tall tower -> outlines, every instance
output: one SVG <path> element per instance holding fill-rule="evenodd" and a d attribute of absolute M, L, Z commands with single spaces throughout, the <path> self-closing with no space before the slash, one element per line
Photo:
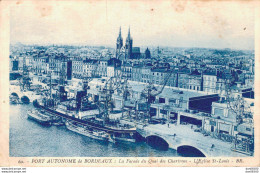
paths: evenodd
<path fill-rule="evenodd" d="M 126 39 L 125 48 L 125 57 L 126 59 L 130 59 L 132 54 L 132 45 L 133 41 L 130 34 L 130 28 L 129 26 L 128 35 Z"/>
<path fill-rule="evenodd" d="M 116 57 L 117 59 L 120 54 L 121 49 L 123 46 L 123 40 L 121 34 L 121 28 L 120 26 L 119 32 L 118 39 L 117 37 L 116 50 Z"/>

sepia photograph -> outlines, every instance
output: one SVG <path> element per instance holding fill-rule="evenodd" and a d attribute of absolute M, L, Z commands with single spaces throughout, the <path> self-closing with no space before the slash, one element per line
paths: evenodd
<path fill-rule="evenodd" d="M 159 1 L 102 1 L 94 1 L 85 1 L 21 1 L 3 2 L 8 9 L 2 11 L 1 23 L 5 31 L 3 50 L 6 54 L 1 73 L 6 77 L 1 82 L 1 117 L 1 138 L 6 137 L 5 152 L 1 150 L 0 157 L 6 163 L 13 159 L 13 164 L 17 166 L 36 165 L 73 165 L 90 166 L 87 164 L 118 166 L 165 166 L 190 166 L 194 165 L 207 166 L 226 164 L 226 166 L 250 164 L 254 166 L 259 166 L 259 129 L 256 124 L 260 121 L 256 116 L 256 58 L 255 31 L 256 25 L 256 9 L 259 4 L 254 1 L 245 2 L 239 1 L 185 1 L 179 0 Z"/>

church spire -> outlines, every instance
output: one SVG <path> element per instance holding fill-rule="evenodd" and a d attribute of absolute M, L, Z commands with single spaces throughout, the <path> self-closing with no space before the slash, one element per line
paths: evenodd
<path fill-rule="evenodd" d="M 119 37 L 121 37 L 121 27 L 120 25 L 119 33 Z"/>
<path fill-rule="evenodd" d="M 121 34 L 121 25 L 119 29 L 119 34 L 117 39 L 116 48 L 116 58 L 118 58 L 118 56 L 119 56 L 121 52 L 121 48 L 123 47 L 123 40 Z"/>
<path fill-rule="evenodd" d="M 133 41 L 130 34 L 130 27 L 129 25 L 128 34 L 128 35 L 126 39 L 125 50 L 125 55 L 126 53 L 125 57 L 126 59 L 130 59 L 132 55 L 132 47 Z"/>
<path fill-rule="evenodd" d="M 128 38 L 131 38 L 130 31 L 130 27 L 129 25 L 128 32 Z"/>

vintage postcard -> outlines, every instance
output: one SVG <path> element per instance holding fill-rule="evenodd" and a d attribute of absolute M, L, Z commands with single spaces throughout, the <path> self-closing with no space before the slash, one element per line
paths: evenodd
<path fill-rule="evenodd" d="M 228 167 L 232 166 L 247 167 L 260 167 L 259 154 L 259 90 L 259 5 L 259 1 L 192 1 L 176 0 L 154 1 L 137 0 L 95 1 L 29 1 L 1 1 L 0 36 L 1 40 L 0 135 L 0 167 L 37 167 L 66 166 L 70 167 L 107 166 L 119 167 L 124 166 L 164 167 L 195 166 Z"/>

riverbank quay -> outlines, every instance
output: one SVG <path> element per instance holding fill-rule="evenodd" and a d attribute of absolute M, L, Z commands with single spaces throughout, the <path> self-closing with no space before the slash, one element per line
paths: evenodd
<path fill-rule="evenodd" d="M 162 141 L 162 144 L 172 149 L 189 151 L 190 150 L 199 152 L 203 156 L 211 155 L 216 157 L 215 153 L 219 154 L 222 152 L 221 156 L 225 155 L 232 156 L 236 155 L 231 149 L 233 144 L 232 142 L 235 137 L 236 133 L 241 132 L 240 126 L 228 126 L 227 122 L 230 119 L 235 120 L 234 117 L 224 111 L 223 115 L 219 113 L 220 104 L 226 104 L 223 102 L 220 103 L 216 102 L 212 102 L 214 110 L 209 113 L 204 113 L 197 110 L 191 110 L 189 106 L 198 102 L 197 99 L 201 100 L 202 98 L 208 100 L 208 95 L 201 96 L 201 93 L 197 93 L 197 97 L 190 97 L 195 96 L 193 92 L 170 90 L 173 92 L 167 100 L 162 96 L 157 96 L 149 111 L 150 117 L 146 116 L 147 110 L 142 110 L 142 104 L 133 103 L 137 108 L 127 107 L 127 102 L 120 104 L 115 99 L 123 97 L 118 93 L 112 94 L 112 100 L 117 110 L 121 110 L 124 104 L 124 110 L 122 113 L 118 113 L 116 117 L 111 117 L 109 113 L 109 118 L 112 119 L 119 120 L 121 124 L 131 124 L 129 123 L 123 123 L 124 119 L 130 118 L 134 121 L 133 125 L 137 127 L 140 134 L 145 138 L 147 143 L 159 144 L 157 143 Z M 98 103 L 100 96 L 98 91 L 101 86 L 93 83 L 93 87 L 90 82 L 89 99 L 94 103 Z M 231 142 L 223 141 L 210 136 L 216 134 L 222 136 L 229 137 Z M 180 96 L 184 96 L 179 101 L 175 100 L 175 104 L 169 104 L 174 100 L 169 98 L 175 96 Z M 201 134 L 197 139 L 191 139 L 195 134 Z M 96 88 L 96 95 L 91 94 L 92 88 Z M 139 85 L 135 85 L 138 91 L 142 91 L 143 90 Z M 191 102 L 184 102 L 184 97 L 188 97 Z M 68 89 L 67 94 L 72 96 L 74 94 Z M 190 126 L 191 131 L 187 131 L 184 127 Z M 19 86 L 14 86 L 22 93 L 28 93 L 19 90 Z M 75 120 L 81 119 L 80 116 L 75 116 Z M 203 140 L 208 140 L 208 138 L 211 139 L 204 144 Z M 205 130 L 208 134 L 199 133 Z M 252 129 L 245 126 L 247 131 Z M 160 124 L 164 127 L 160 131 Z M 181 103 L 183 103 L 184 107 L 180 107 Z M 174 130 L 168 130 L 175 126 Z M 154 111 L 154 107 L 157 107 L 156 111 Z M 172 109 L 176 109 L 174 113 Z M 157 122 L 157 126 L 153 124 Z M 173 123 L 177 123 L 173 127 Z M 152 130 L 148 129 L 152 126 Z M 156 112 L 156 115 L 151 114 Z M 218 142 L 223 142 L 219 145 Z M 67 88 L 71 87 L 70 84 Z M 136 95 L 136 92 L 132 93 Z M 72 97 L 76 97 L 76 94 Z M 230 155 L 230 150 L 232 151 Z M 199 104 L 198 106 L 203 104 Z M 218 150 L 217 146 L 219 146 Z"/>
<path fill-rule="evenodd" d="M 222 141 L 218 139 L 213 138 L 210 136 L 206 136 L 199 132 L 195 132 L 191 125 L 182 125 L 168 124 L 170 125 L 164 124 L 165 125 L 159 124 L 154 125 L 149 125 L 145 126 L 141 125 L 137 125 L 137 130 L 146 140 L 148 142 L 151 140 L 156 141 L 156 140 L 162 143 L 168 144 L 168 147 L 173 149 L 179 151 L 183 150 L 185 152 L 189 151 L 190 152 L 199 153 L 203 156 L 210 157 L 246 157 L 247 155 L 240 153 L 232 151 L 232 143 Z M 158 140 L 158 138 L 161 139 L 162 140 Z"/>

